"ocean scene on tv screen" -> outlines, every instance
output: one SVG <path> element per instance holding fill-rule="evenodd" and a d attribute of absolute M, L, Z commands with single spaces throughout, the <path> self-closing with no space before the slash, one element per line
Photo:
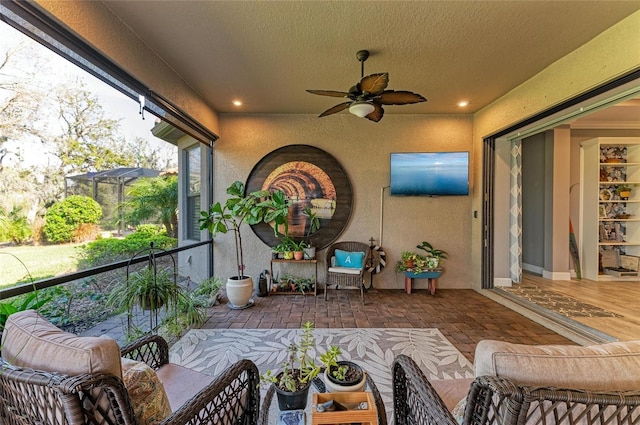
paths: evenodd
<path fill-rule="evenodd" d="M 435 153 L 391 153 L 390 182 L 390 195 L 407 196 L 439 196 L 468 195 L 468 152 L 439 152 Z"/>

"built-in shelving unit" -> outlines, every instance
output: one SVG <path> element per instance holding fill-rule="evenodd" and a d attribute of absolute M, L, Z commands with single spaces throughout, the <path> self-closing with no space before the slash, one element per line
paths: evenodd
<path fill-rule="evenodd" d="M 634 263 L 636 256 L 640 256 L 640 138 L 596 138 L 581 143 L 581 235 L 583 276 L 588 279 L 597 280 L 640 280 L 636 273 L 622 271 L 623 266 L 628 267 Z M 629 194 L 624 191 L 625 186 L 632 188 Z"/>

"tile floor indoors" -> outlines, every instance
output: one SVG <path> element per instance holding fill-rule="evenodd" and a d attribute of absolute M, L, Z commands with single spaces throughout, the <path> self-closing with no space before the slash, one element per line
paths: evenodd
<path fill-rule="evenodd" d="M 312 321 L 319 328 L 438 328 L 464 356 L 473 362 L 475 346 L 481 339 L 494 339 L 526 344 L 575 344 L 564 337 L 489 299 L 472 290 L 452 289 L 438 290 L 434 297 L 425 290 L 418 290 L 409 295 L 401 290 L 370 290 L 365 293 L 365 305 L 361 306 L 359 290 L 329 290 L 326 303 L 321 292 L 317 296 L 289 295 L 275 295 L 254 298 L 254 306 L 243 310 L 233 310 L 227 307 L 226 300 L 209 310 L 210 317 L 202 327 L 210 329 L 237 328 L 253 329 L 268 328 L 299 328 L 305 321 Z"/>

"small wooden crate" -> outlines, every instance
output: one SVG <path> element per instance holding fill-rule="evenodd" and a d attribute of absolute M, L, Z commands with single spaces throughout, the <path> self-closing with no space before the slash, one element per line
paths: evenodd
<path fill-rule="evenodd" d="M 336 393 L 313 393 L 312 425 L 352 423 L 360 423 L 363 425 L 377 425 L 378 422 L 377 409 L 371 392 L 340 392 Z M 330 411 L 332 412 L 317 412 L 315 406 L 319 403 L 323 403 L 330 400 L 333 400 L 339 403 L 346 404 L 351 404 L 363 402 L 368 402 L 368 409 L 362 410 Z"/>

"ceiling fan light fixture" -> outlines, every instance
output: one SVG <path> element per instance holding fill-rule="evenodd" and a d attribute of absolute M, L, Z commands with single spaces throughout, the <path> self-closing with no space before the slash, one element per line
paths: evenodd
<path fill-rule="evenodd" d="M 349 108 L 349 112 L 354 115 L 359 116 L 357 117 L 363 118 L 371 113 L 376 109 L 372 103 L 365 101 L 355 101 Z"/>

